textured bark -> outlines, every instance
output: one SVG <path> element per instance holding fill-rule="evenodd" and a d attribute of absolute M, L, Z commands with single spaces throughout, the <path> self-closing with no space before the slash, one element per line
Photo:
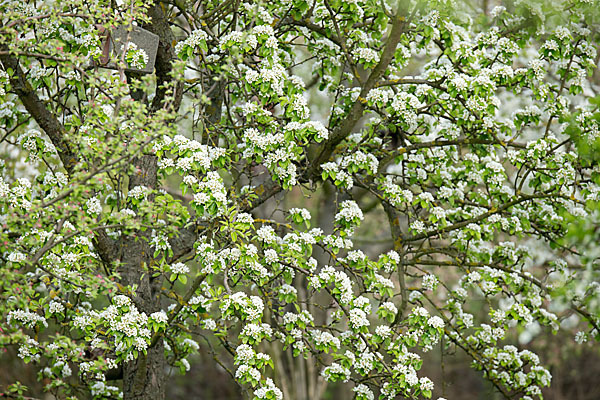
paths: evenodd
<path fill-rule="evenodd" d="M 15 72 L 10 79 L 11 86 L 28 112 L 49 137 L 56 149 L 60 159 L 64 167 L 69 174 L 73 173 L 74 168 L 77 163 L 77 159 L 65 137 L 65 130 L 56 117 L 39 98 L 36 92 L 27 80 L 17 58 L 8 54 L 8 46 L 0 45 L 0 51 L 4 54 L 0 54 L 0 61 L 5 71 L 11 69 Z"/>
<path fill-rule="evenodd" d="M 124 284 L 137 285 L 135 302 L 138 308 L 149 314 L 161 309 L 160 298 L 161 283 L 160 278 L 152 279 L 149 269 L 153 262 L 152 251 L 148 243 L 150 231 L 136 233 L 122 239 L 121 247 L 122 275 Z M 172 78 L 172 61 L 175 57 L 173 47 L 175 39 L 161 3 L 157 2 L 149 11 L 151 21 L 145 28 L 159 36 L 159 44 L 155 67 L 157 86 L 155 96 L 151 106 L 151 113 L 163 107 L 177 112 L 181 102 L 183 91 L 183 82 L 178 82 L 171 93 L 167 87 Z M 162 340 L 157 340 L 152 343 L 146 355 L 140 354 L 139 358 L 124 365 L 123 372 L 123 387 L 124 399 L 165 399 L 165 372 L 166 364 Z M 129 189 L 141 185 L 157 190 L 157 158 L 153 155 L 145 155 L 133 161 L 137 170 L 129 179 Z M 182 231 L 180 237 L 175 240 L 177 253 L 174 258 L 179 257 L 187 252 L 195 242 L 196 234 L 194 227 Z M 168 124 L 173 121 L 164 121 Z"/>
<path fill-rule="evenodd" d="M 398 267 L 398 279 L 401 291 L 401 304 L 399 310 L 393 323 L 394 325 L 402 321 L 408 305 L 408 296 L 406 288 L 405 279 L 406 271 L 404 266 L 403 237 L 400 225 L 400 214 L 393 206 L 386 202 L 381 202 L 388 218 L 391 233 L 394 245 L 394 249 L 399 253 L 401 261 L 400 265 Z"/>
<path fill-rule="evenodd" d="M 123 238 L 121 244 L 121 255 L 123 284 L 137 285 L 135 302 L 139 309 L 149 314 L 161 309 L 160 292 L 162 283 L 160 277 L 152 280 L 149 268 L 153 262 L 153 252 L 148 243 L 150 231 L 136 233 Z M 155 67 L 157 86 L 155 96 L 151 106 L 151 113 L 163 107 L 176 112 L 181 104 L 183 92 L 183 83 L 179 82 L 175 85 L 174 92 L 170 93 L 166 84 L 171 81 L 172 61 L 175 57 L 173 47 L 175 40 L 168 20 L 164 13 L 161 3 L 157 2 L 149 11 L 150 24 L 143 26 L 160 37 Z M 165 388 L 166 364 L 162 340 L 155 340 L 149 348 L 146 355 L 140 354 L 139 358 L 125 364 L 123 368 L 123 392 L 125 400 L 134 399 L 165 399 Z M 157 158 L 153 155 L 144 155 L 133 161 L 137 171 L 129 177 L 129 189 L 141 185 L 157 190 Z M 184 230 L 177 241 L 177 257 L 185 253 L 194 244 L 196 233 L 192 226 L 192 230 Z M 168 124 L 173 121 L 164 121 Z"/>
<path fill-rule="evenodd" d="M 151 19 L 150 24 L 142 26 L 149 31 L 159 36 L 159 43 L 155 66 L 155 72 L 157 79 L 157 84 L 155 96 L 152 102 L 151 110 L 155 111 L 165 106 L 169 107 L 173 110 L 177 110 L 180 106 L 183 95 L 183 82 L 177 82 L 174 89 L 174 93 L 170 93 L 165 84 L 172 80 L 172 61 L 175 57 L 173 46 L 176 41 L 168 19 L 165 15 L 161 3 L 157 2 L 154 6 L 149 9 L 148 15 Z"/>
<path fill-rule="evenodd" d="M 134 301 L 139 309 L 147 314 L 160 310 L 160 288 L 161 282 L 157 279 L 151 279 L 149 268 L 153 264 L 152 250 L 148 242 L 151 232 L 147 231 L 143 232 L 137 231 L 121 239 L 120 247 L 121 273 L 123 284 L 136 286 L 136 295 Z M 126 363 L 123 368 L 123 387 L 124 399 L 164 399 L 165 361 L 162 341 L 158 341 L 155 346 L 149 348 L 146 357 L 141 353 L 137 359 Z M 129 189 L 141 185 L 154 189 L 157 185 L 157 158 L 152 155 L 144 155 L 134 160 L 136 171 L 130 176 Z"/>

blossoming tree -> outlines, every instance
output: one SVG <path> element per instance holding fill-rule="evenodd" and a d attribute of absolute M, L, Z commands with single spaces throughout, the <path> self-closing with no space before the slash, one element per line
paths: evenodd
<path fill-rule="evenodd" d="M 347 382 L 357 399 L 429 398 L 443 394 L 420 372 L 423 353 L 442 343 L 462 351 L 505 398 L 536 399 L 552 379 L 542 357 L 517 347 L 513 334 L 534 325 L 556 332 L 564 315 L 577 315 L 577 341 L 599 340 L 598 272 L 591 257 L 563 239 L 569 223 L 587 215 L 592 222 L 600 191 L 598 165 L 579 148 L 597 143 L 600 117 L 594 82 L 598 11 L 591 0 L 484 2 L 482 11 L 443 1 L 374 0 L 174 1 L 5 1 L 0 6 L 0 128 L 2 159 L 0 183 L 0 347 L 16 347 L 23 362 L 35 365 L 46 390 L 61 398 L 163 399 L 168 365 L 187 371 L 189 354 L 221 348 L 214 358 L 227 369 L 249 399 L 319 399 L 330 382 Z M 377 229 L 390 239 L 388 248 L 363 245 L 357 236 L 368 219 L 390 223 Z M 136 26 L 159 37 L 156 55 L 130 40 Z M 16 383 L 6 393 L 17 398 L 23 389 Z M 119 29 L 124 42 L 110 47 Z M 143 73 L 149 62 L 154 62 L 153 73 Z"/>

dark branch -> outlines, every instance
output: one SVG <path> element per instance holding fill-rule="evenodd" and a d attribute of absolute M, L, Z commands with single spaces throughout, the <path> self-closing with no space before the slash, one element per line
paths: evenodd
<path fill-rule="evenodd" d="M 25 74 L 21 68 L 17 58 L 9 54 L 9 48 L 4 44 L 0 46 L 0 60 L 5 71 L 12 70 L 13 72 L 10 78 L 10 83 L 14 91 L 28 112 L 48 136 L 58 152 L 59 157 L 66 171 L 71 175 L 74 170 L 74 168 L 78 161 L 76 156 L 65 137 L 65 129 L 52 112 L 48 110 L 45 104 L 38 96 L 36 92 L 27 80 Z"/>

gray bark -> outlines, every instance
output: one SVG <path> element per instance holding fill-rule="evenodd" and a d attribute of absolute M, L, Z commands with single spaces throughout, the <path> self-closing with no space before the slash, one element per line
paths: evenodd
<path fill-rule="evenodd" d="M 148 315 L 161 309 L 160 295 L 161 285 L 160 277 L 152 280 L 149 269 L 153 262 L 153 252 L 148 243 L 151 232 L 145 231 L 123 237 L 121 243 L 121 255 L 123 283 L 127 285 L 137 285 L 135 302 L 137 307 Z M 159 339 L 147 351 L 147 355 L 140 354 L 138 358 L 125 364 L 123 368 L 123 392 L 125 400 L 165 399 L 166 360 L 164 354 L 163 340 Z M 171 80 L 172 61 L 175 57 L 173 47 L 175 40 L 168 21 L 159 2 L 149 9 L 150 23 L 144 27 L 160 37 L 155 68 L 157 83 L 155 97 L 151 106 L 152 112 L 165 107 L 176 111 L 180 107 L 182 96 L 182 82 L 178 82 L 173 93 L 169 95 L 165 84 Z M 157 190 L 157 158 L 153 155 L 144 155 L 133 161 L 137 171 L 129 177 L 129 189 L 141 185 Z M 185 231 L 178 242 L 178 256 L 186 252 L 195 240 L 195 233 Z"/>
<path fill-rule="evenodd" d="M 152 279 L 149 269 L 153 262 L 152 251 L 149 242 L 151 231 L 138 231 L 121 238 L 120 248 L 121 272 L 123 284 L 137 287 L 134 301 L 139 310 L 144 312 L 148 315 L 161 309 L 160 295 L 161 283 L 159 279 Z M 159 340 L 156 344 L 148 349 L 147 355 L 140 353 L 137 359 L 124 364 L 123 371 L 123 387 L 124 399 L 164 399 L 164 393 L 165 370 L 166 364 L 162 340 Z M 134 160 L 136 171 L 130 176 L 129 185 L 130 190 L 134 187 L 140 185 L 155 189 L 157 185 L 157 158 L 152 155 L 144 155 Z"/>

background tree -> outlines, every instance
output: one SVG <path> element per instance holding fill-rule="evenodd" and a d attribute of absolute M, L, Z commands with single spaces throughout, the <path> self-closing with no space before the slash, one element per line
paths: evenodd
<path fill-rule="evenodd" d="M 538 330 L 578 329 L 577 342 L 599 340 L 597 265 L 589 245 L 563 239 L 571 221 L 597 218 L 598 166 L 584 149 L 597 143 L 600 116 L 592 72 L 597 62 L 598 12 L 593 1 L 484 3 L 483 10 L 452 2 L 297 0 L 240 3 L 236 1 L 164 2 L 67 0 L 59 3 L 10 1 L 0 4 L 0 119 L 4 157 L 0 182 L 2 347 L 17 348 L 20 359 L 37 367 L 46 390 L 60 398 L 163 399 L 169 366 L 188 371 L 188 355 L 207 351 L 238 382 L 245 397 L 263 399 L 322 399 L 329 383 L 344 382 L 356 399 L 432 398 L 435 383 L 421 373 L 423 354 L 437 346 L 450 353 L 460 349 L 504 398 L 537 398 L 552 379 L 542 356 L 516 346 L 515 334 L 534 336 Z M 140 27 L 159 37 L 156 56 L 132 40 Z M 17 398 L 22 390 L 17 383 L 7 389 Z"/>

